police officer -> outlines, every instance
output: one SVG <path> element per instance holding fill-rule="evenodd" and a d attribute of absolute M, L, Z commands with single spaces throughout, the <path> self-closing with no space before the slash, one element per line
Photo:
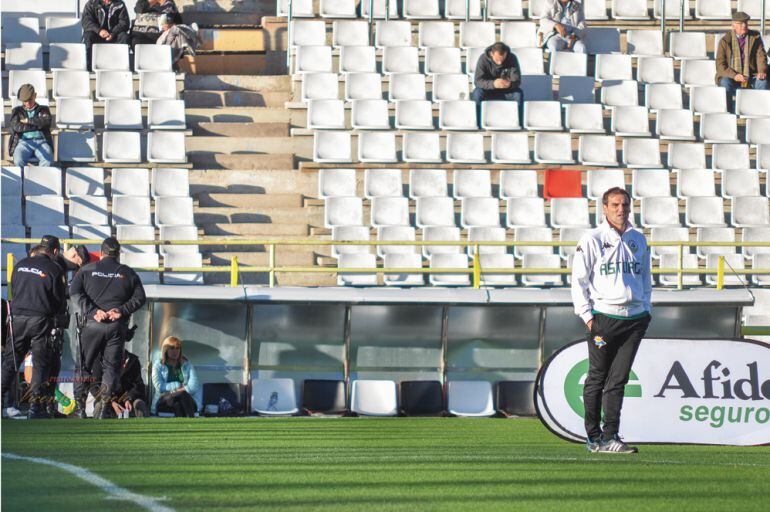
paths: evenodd
<path fill-rule="evenodd" d="M 66 305 L 66 280 L 64 272 L 54 261 L 54 254 L 48 247 L 37 246 L 32 250 L 32 255 L 19 261 L 13 269 L 12 280 L 14 294 L 11 306 L 12 343 L 8 343 L 4 352 L 2 364 L 2 399 L 8 403 L 10 398 L 9 394 L 20 364 L 31 349 L 33 366 L 32 377 L 29 391 L 30 403 L 28 418 L 33 419 L 49 418 L 46 407 L 50 393 L 49 370 L 50 370 L 53 335 L 56 328 L 56 318 Z"/>
<path fill-rule="evenodd" d="M 49 354 L 51 358 L 49 369 L 49 399 L 47 405 L 47 412 L 53 418 L 66 416 L 58 413 L 55 393 L 61 368 L 61 361 L 64 339 L 64 331 L 69 327 L 70 321 L 69 309 L 65 300 L 60 311 L 55 320 L 55 330 L 52 342 L 52 349 Z M 83 265 L 89 263 L 91 256 L 84 245 L 75 245 L 62 252 L 59 238 L 53 235 L 44 235 L 40 241 L 40 245 L 49 248 L 54 255 L 54 262 L 58 264 L 66 276 L 69 271 L 76 272 Z"/>
<path fill-rule="evenodd" d="M 94 364 L 99 364 L 101 354 L 103 373 L 98 400 L 102 402 L 102 412 L 107 413 L 110 403 L 116 399 L 123 360 L 124 344 L 129 333 L 128 325 L 131 315 L 142 307 L 146 300 L 144 289 L 138 276 L 130 267 L 119 263 L 120 243 L 113 237 L 108 237 L 101 244 L 101 261 L 84 265 L 75 276 L 70 286 L 70 295 L 77 304 L 83 319 L 78 359 L 78 376 L 75 396 L 79 406 L 83 411 Z M 107 418 L 106 413 L 99 418 Z"/>

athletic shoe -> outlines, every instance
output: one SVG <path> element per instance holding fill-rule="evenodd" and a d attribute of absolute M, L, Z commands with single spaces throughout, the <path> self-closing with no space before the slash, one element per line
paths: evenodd
<path fill-rule="evenodd" d="M 22 412 L 16 408 L 12 406 L 11 407 L 7 407 L 2 409 L 2 417 L 5 418 L 15 418 L 21 416 L 22 416 Z"/>
<path fill-rule="evenodd" d="M 638 453 L 638 449 L 636 447 L 632 447 L 623 442 L 618 435 L 615 435 L 608 440 L 603 440 L 598 451 L 600 453 L 610 453 L 627 454 Z"/>
<path fill-rule="evenodd" d="M 601 441 L 600 439 L 588 437 L 586 441 L 586 448 L 589 452 L 594 453 L 598 452 L 600 449 L 601 445 Z"/>

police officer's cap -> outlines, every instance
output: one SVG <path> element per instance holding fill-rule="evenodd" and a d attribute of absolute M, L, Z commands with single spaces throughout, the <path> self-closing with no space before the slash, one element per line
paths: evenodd
<path fill-rule="evenodd" d="M 53 235 L 45 235 L 41 238 L 40 245 L 45 247 L 49 250 L 52 251 L 56 250 L 60 250 L 61 247 L 59 238 Z"/>
<path fill-rule="evenodd" d="M 109 237 L 104 239 L 101 246 L 101 252 L 106 255 L 115 257 L 119 255 L 120 249 L 120 244 L 115 237 Z"/>

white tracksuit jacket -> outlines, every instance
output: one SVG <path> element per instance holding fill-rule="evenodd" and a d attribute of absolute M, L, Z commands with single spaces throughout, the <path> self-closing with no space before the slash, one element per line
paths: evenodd
<path fill-rule="evenodd" d="M 651 297 L 652 287 L 650 271 L 650 253 L 644 235 L 629 224 L 621 236 L 606 220 L 603 224 L 583 235 L 578 243 L 572 264 L 571 291 L 575 312 L 585 323 L 593 318 L 592 310 L 619 317 L 630 317 L 651 311 Z"/>

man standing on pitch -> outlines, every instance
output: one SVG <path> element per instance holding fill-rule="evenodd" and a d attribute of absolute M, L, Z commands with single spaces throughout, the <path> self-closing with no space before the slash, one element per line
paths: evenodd
<path fill-rule="evenodd" d="M 129 332 L 129 317 L 146 303 L 146 298 L 143 286 L 137 274 L 129 267 L 119 263 L 120 243 L 113 237 L 108 237 L 101 244 L 101 260 L 83 266 L 74 278 L 70 286 L 70 296 L 79 306 L 80 312 L 86 320 L 82 327 L 78 370 L 78 386 L 74 394 L 79 407 L 83 408 L 94 364 L 103 364 L 103 371 L 99 398 L 102 413 L 98 419 L 108 419 L 112 401 L 116 401 L 124 355 L 124 345 Z"/>
<path fill-rule="evenodd" d="M 584 387 L 585 424 L 587 435 L 587 449 L 592 452 L 621 453 L 637 453 L 637 449 L 624 443 L 618 435 L 624 391 L 637 350 L 650 322 L 651 296 L 650 253 L 644 235 L 629 223 L 631 201 L 628 192 L 624 188 L 614 187 L 605 192 L 602 198 L 604 221 L 600 226 L 585 234 L 578 243 L 572 266 L 572 297 L 576 314 L 584 321 L 588 329 L 589 370 Z M 604 430 L 600 426 L 602 408 L 604 412 Z"/>

